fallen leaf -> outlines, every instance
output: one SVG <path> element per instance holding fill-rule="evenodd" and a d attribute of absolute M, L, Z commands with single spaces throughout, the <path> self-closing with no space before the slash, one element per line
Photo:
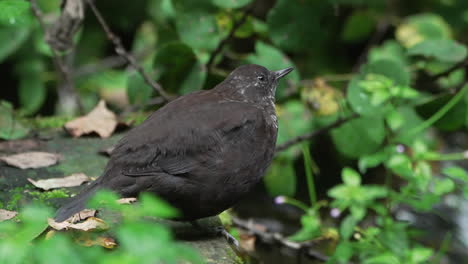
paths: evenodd
<path fill-rule="evenodd" d="M 98 238 L 96 242 L 98 243 L 95 243 L 103 247 L 108 249 L 112 249 L 117 246 L 117 245 L 116 241 L 112 238 L 108 237 L 98 237 Z"/>
<path fill-rule="evenodd" d="M 62 159 L 61 155 L 53 153 L 41 152 L 25 152 L 23 153 L 5 156 L 0 157 L 0 160 L 4 161 L 9 165 L 22 169 L 37 168 L 45 167 L 53 165 L 57 163 Z"/>
<path fill-rule="evenodd" d="M 89 177 L 82 173 L 77 173 L 61 178 L 52 178 L 40 180 L 35 181 L 35 180 L 28 178 L 28 181 L 32 183 L 35 186 L 44 190 L 54 189 L 58 188 L 67 187 L 73 187 L 78 186 L 86 182 L 91 180 Z"/>
<path fill-rule="evenodd" d="M 14 218 L 18 213 L 15 211 L 10 211 L 2 209 L 0 209 L 0 222 Z"/>
<path fill-rule="evenodd" d="M 255 252 L 255 247 L 256 237 L 253 235 L 248 234 L 246 233 L 242 233 L 240 236 L 240 246 L 247 252 Z"/>
<path fill-rule="evenodd" d="M 136 202 L 137 200 L 137 198 L 136 198 L 130 197 L 132 198 L 122 198 L 117 200 L 117 203 L 122 204 L 131 204 Z"/>
<path fill-rule="evenodd" d="M 105 101 L 101 100 L 95 108 L 90 112 L 86 115 L 67 122 L 64 127 L 73 137 L 78 137 L 84 134 L 89 134 L 94 132 L 98 134 L 101 138 L 106 138 L 110 136 L 114 131 L 117 125 L 117 118 L 115 114 L 106 108 Z"/>
<path fill-rule="evenodd" d="M 94 217 L 95 216 L 97 211 L 92 209 L 85 209 L 75 214 L 69 218 L 64 221 L 66 221 L 72 223 L 76 223 L 86 219 L 90 217 Z"/>
<path fill-rule="evenodd" d="M 95 217 L 89 217 L 83 222 L 76 223 L 72 223 L 67 221 L 61 222 L 56 222 L 54 219 L 50 218 L 48 219 L 48 223 L 53 229 L 58 230 L 71 230 L 69 229 L 86 231 L 95 230 L 105 230 L 109 228 L 109 226 L 102 219 Z"/>

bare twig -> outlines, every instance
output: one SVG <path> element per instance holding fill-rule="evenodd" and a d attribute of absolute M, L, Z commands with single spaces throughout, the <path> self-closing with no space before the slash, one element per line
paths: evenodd
<path fill-rule="evenodd" d="M 60 73 L 63 83 L 59 85 L 59 89 L 58 90 L 60 105 L 65 106 L 73 111 L 78 108 L 80 112 L 83 112 L 83 108 L 74 88 L 74 84 L 72 76 L 66 64 L 58 54 L 54 47 L 50 46 L 53 57 L 53 61 L 56 68 L 59 73 Z M 31 8 L 33 13 L 37 18 L 45 36 L 47 36 L 48 32 L 47 27 L 44 21 L 44 16 L 37 3 L 37 0 L 30 0 L 31 4 Z"/>
<path fill-rule="evenodd" d="M 307 256 L 320 261 L 325 262 L 329 260 L 329 257 L 325 255 L 318 251 L 314 250 L 310 247 L 314 246 L 309 242 L 304 242 L 300 243 L 289 240 L 280 233 L 275 233 L 263 230 L 262 228 L 258 228 L 252 221 L 243 220 L 237 217 L 232 217 L 233 224 L 237 227 L 247 231 L 252 234 L 258 237 L 263 241 L 267 243 L 277 243 L 285 247 L 299 251 L 305 252 Z"/>
<path fill-rule="evenodd" d="M 235 22 L 227 36 L 223 39 L 221 40 L 216 48 L 212 53 L 206 65 L 207 70 L 210 71 L 213 66 L 214 62 L 216 58 L 220 53 L 224 47 L 233 37 L 235 33 L 246 21 L 248 17 L 252 11 L 252 7 L 254 5 L 251 5 L 251 7 L 246 10 L 243 14 L 241 18 Z"/>
<path fill-rule="evenodd" d="M 121 41 L 119 37 L 112 32 L 109 26 L 95 5 L 93 0 L 86 0 L 91 9 L 93 13 L 96 17 L 99 23 L 106 34 L 107 38 L 112 42 L 115 47 L 116 53 L 126 59 L 128 63 L 138 71 L 144 79 L 146 83 L 158 92 L 166 101 L 170 101 L 171 97 L 166 93 L 158 83 L 154 81 L 136 61 L 134 57 L 126 50 Z"/>
<path fill-rule="evenodd" d="M 321 128 L 305 134 L 296 137 L 276 147 L 276 152 L 281 152 L 294 145 L 304 141 L 309 140 L 314 137 L 324 133 L 345 123 L 349 121 L 358 117 L 360 116 L 358 114 L 354 114 L 346 118 L 339 119 L 333 123 Z"/>

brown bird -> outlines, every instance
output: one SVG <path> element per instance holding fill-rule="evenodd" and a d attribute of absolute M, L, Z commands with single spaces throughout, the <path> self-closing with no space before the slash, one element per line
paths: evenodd
<path fill-rule="evenodd" d="M 291 72 L 292 68 L 275 71 L 271 71 L 259 65 L 244 65 L 234 70 L 226 79 L 211 90 L 193 92 L 172 101 L 152 114 L 144 122 L 127 133 L 116 146 L 102 176 L 69 201 L 57 211 L 55 220 L 61 222 L 85 208 L 87 200 L 97 191 L 101 189 L 111 190 L 123 197 L 135 197 L 142 192 L 154 193 L 179 209 L 182 214 L 179 220 L 193 220 L 218 214 L 232 206 L 250 191 L 262 178 L 274 155 L 278 127 L 275 109 L 275 92 L 279 79 Z"/>

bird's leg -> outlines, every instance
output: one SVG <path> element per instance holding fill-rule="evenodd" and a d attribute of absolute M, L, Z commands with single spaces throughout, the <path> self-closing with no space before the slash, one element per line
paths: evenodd
<path fill-rule="evenodd" d="M 240 248 L 239 242 L 222 226 L 208 227 L 200 225 L 197 221 L 191 221 L 192 226 L 199 229 L 204 231 L 204 232 L 218 236 L 222 236 L 227 240 L 229 244 L 233 245 L 238 251 Z"/>

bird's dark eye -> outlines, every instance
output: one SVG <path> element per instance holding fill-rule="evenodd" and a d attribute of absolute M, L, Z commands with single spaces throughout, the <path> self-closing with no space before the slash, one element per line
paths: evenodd
<path fill-rule="evenodd" d="M 264 81 L 265 80 L 265 76 L 261 75 L 257 77 L 259 79 L 257 80 Z"/>

